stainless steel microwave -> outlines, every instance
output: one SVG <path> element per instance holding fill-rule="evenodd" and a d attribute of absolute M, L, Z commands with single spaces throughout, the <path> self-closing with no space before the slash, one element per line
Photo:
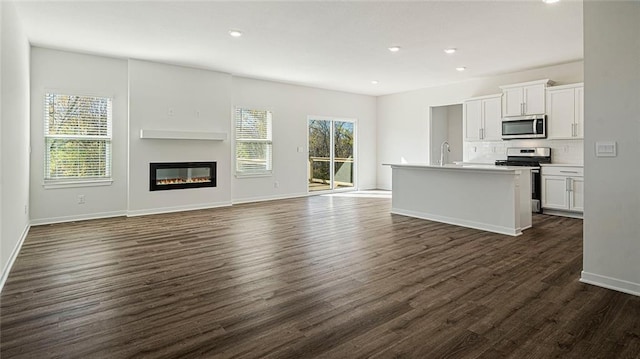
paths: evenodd
<path fill-rule="evenodd" d="M 502 139 L 522 139 L 545 138 L 547 137 L 546 132 L 546 115 L 530 115 L 532 116 L 510 117 L 502 119 Z"/>

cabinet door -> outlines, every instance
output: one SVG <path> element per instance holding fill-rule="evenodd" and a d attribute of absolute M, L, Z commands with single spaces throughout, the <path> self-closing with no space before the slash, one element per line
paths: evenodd
<path fill-rule="evenodd" d="M 584 136 L 584 87 L 579 87 L 575 89 L 575 114 L 574 127 L 575 125 L 574 136 L 577 138 L 583 138 Z"/>
<path fill-rule="evenodd" d="M 581 177 L 574 177 L 570 179 L 571 181 L 571 187 L 569 208 L 570 210 L 584 212 L 584 179 Z"/>
<path fill-rule="evenodd" d="M 467 141 L 476 141 L 480 140 L 480 133 L 482 126 L 482 100 L 472 100 L 470 101 L 466 101 L 463 106 L 464 110 L 463 119 L 464 117 L 464 139 Z"/>
<path fill-rule="evenodd" d="M 501 97 L 492 98 L 483 100 L 483 129 L 482 131 L 484 140 L 501 140 L 502 134 L 502 130 L 501 128 L 502 124 Z"/>
<path fill-rule="evenodd" d="M 555 90 L 547 90 L 547 120 L 548 138 L 569 138 L 573 137 L 574 122 L 576 106 L 575 105 L 575 93 L 574 88 L 567 88 L 569 89 Z"/>
<path fill-rule="evenodd" d="M 545 88 L 546 88 L 544 84 L 537 84 L 524 87 L 523 90 L 524 114 L 526 115 L 541 114 L 545 114 Z"/>
<path fill-rule="evenodd" d="M 556 209 L 569 209 L 567 186 L 567 177 L 561 176 L 541 176 L 541 199 L 543 208 Z"/>
<path fill-rule="evenodd" d="M 518 116 L 522 115 L 523 90 L 520 86 L 516 88 L 504 89 L 503 92 L 503 113 L 505 117 L 514 116 Z"/>

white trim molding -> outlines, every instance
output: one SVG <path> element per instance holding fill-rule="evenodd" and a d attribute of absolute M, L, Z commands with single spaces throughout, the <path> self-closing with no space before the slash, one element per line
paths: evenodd
<path fill-rule="evenodd" d="M 79 221 L 98 219 L 116 217 L 125 216 L 127 211 L 114 211 L 112 212 L 105 212 L 88 214 L 80 215 L 76 215 L 35 219 L 31 220 L 31 225 L 34 226 L 59 223 Z"/>
<path fill-rule="evenodd" d="M 513 236 L 518 236 L 522 234 L 522 230 L 530 227 L 522 228 L 512 228 L 477 222 L 469 220 L 449 217 L 423 212 L 394 208 L 390 210 L 392 214 L 402 215 L 410 217 L 434 221 L 459 226 L 471 228 L 502 234 Z"/>
<path fill-rule="evenodd" d="M 27 236 L 32 225 L 28 224 L 23 231 L 20 239 L 16 245 L 13 249 L 8 261 L 4 268 L 2 269 L 2 273 L 0 279 L 0 292 L 1 292 L 7 279 L 11 269 L 16 259 Z"/>
<path fill-rule="evenodd" d="M 640 296 L 640 283 L 635 283 L 624 280 L 582 271 L 581 274 L 580 282 L 597 286 L 637 296 Z"/>
<path fill-rule="evenodd" d="M 305 193 L 300 193 L 296 194 L 292 194 L 283 196 L 281 195 L 277 195 L 265 196 L 245 198 L 233 200 L 234 205 L 238 204 L 242 204 L 260 202 L 270 201 L 277 200 L 281 200 L 297 198 L 306 197 L 310 196 L 315 194 Z"/>
<path fill-rule="evenodd" d="M 217 202 L 213 203 L 209 203 L 192 205 L 177 206 L 156 208 L 136 210 L 131 210 L 127 211 L 126 216 L 128 217 L 143 216 L 148 215 L 169 213 L 196 210 L 216 208 L 223 207 L 228 207 L 233 204 L 230 202 Z"/>

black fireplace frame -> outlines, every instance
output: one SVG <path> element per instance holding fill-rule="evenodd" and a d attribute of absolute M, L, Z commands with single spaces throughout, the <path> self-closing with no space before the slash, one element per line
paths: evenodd
<path fill-rule="evenodd" d="M 209 187 L 216 187 L 217 183 L 216 179 L 217 175 L 217 162 L 164 162 L 160 163 L 156 162 L 154 163 L 150 163 L 149 167 L 150 171 L 149 182 L 149 190 L 152 191 L 166 190 L 183 189 Z M 211 181 L 207 182 L 182 183 L 158 185 L 157 183 L 156 170 L 161 169 L 186 168 L 201 168 L 206 167 L 210 168 Z"/>

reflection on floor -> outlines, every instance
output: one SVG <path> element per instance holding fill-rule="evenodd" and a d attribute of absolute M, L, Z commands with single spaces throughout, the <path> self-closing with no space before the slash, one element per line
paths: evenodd
<path fill-rule="evenodd" d="M 377 198 L 392 198 L 392 192 L 385 190 L 363 190 L 361 191 L 355 191 L 325 194 L 321 196 L 344 197 Z"/>

